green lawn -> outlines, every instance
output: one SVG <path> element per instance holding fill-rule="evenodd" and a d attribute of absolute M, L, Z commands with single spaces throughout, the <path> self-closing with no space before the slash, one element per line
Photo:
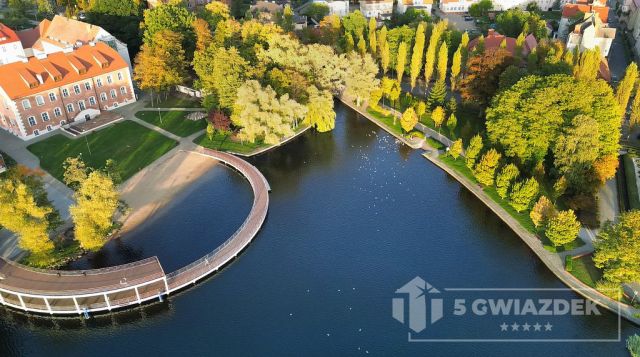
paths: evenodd
<path fill-rule="evenodd" d="M 624 154 L 623 157 L 624 168 L 624 172 L 629 204 L 631 209 L 640 209 L 640 198 L 636 182 L 637 178 L 635 172 L 633 162 L 633 156 L 630 154 Z"/>
<path fill-rule="evenodd" d="M 202 107 L 201 103 L 199 99 L 183 97 L 184 96 L 169 96 L 166 100 L 162 95 L 160 101 L 156 102 L 157 97 L 154 93 L 153 102 L 153 106 L 152 106 L 150 100 L 145 107 L 149 108 L 198 108 Z"/>
<path fill-rule="evenodd" d="M 541 12 L 540 13 L 540 17 L 545 20 L 554 20 L 558 21 L 561 19 L 562 13 L 561 11 L 543 11 Z"/>
<path fill-rule="evenodd" d="M 88 166 L 95 168 L 102 168 L 107 159 L 114 159 L 121 173 L 123 180 L 126 180 L 176 146 L 177 142 L 131 121 L 124 121 L 77 139 L 71 139 L 59 134 L 29 146 L 28 149 L 40 159 L 41 167 L 58 179 L 62 181 L 63 177 L 63 163 L 66 158 L 81 155 Z"/>
<path fill-rule="evenodd" d="M 591 255 L 587 255 L 573 260 L 573 269 L 570 273 L 589 286 L 595 288 L 596 282 L 600 280 L 602 276 L 602 271 L 596 267 L 593 263 Z"/>
<path fill-rule="evenodd" d="M 572 250 L 580 247 L 585 244 L 581 238 L 577 238 L 573 241 L 560 246 L 554 246 L 548 238 L 543 234 L 538 235 L 541 239 L 543 246 L 546 250 L 554 253 L 558 253 Z"/>
<path fill-rule="evenodd" d="M 186 137 L 206 128 L 207 124 L 206 120 L 202 119 L 197 121 L 187 120 L 186 116 L 190 112 L 180 111 L 161 112 L 153 111 L 141 111 L 136 113 L 136 117 L 146 122 L 159 127 L 181 137 Z"/>
<path fill-rule="evenodd" d="M 392 132 L 398 135 L 403 136 L 402 130 L 399 119 L 395 119 L 395 125 L 394 122 L 394 115 L 385 115 L 370 107 L 366 109 L 368 113 L 381 122 Z"/>
<path fill-rule="evenodd" d="M 220 151 L 228 151 L 243 154 L 250 154 L 255 151 L 262 148 L 268 147 L 268 145 L 261 142 L 255 143 L 247 143 L 249 142 L 242 143 L 232 139 L 231 135 L 227 135 L 216 133 L 210 141 L 206 134 L 201 136 L 194 140 L 194 143 L 207 148 Z"/>
<path fill-rule="evenodd" d="M 441 150 L 447 147 L 443 144 L 441 142 L 430 137 L 428 137 L 427 136 L 426 141 L 429 145 L 435 149 L 440 150 Z"/>

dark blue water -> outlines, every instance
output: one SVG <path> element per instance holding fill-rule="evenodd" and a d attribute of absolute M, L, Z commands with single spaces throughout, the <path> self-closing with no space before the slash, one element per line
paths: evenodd
<path fill-rule="evenodd" d="M 179 295 L 171 297 L 168 303 L 151 305 L 139 310 L 84 320 L 49 320 L 0 310 L 0 351 L 2 356 L 43 355 L 75 355 L 112 356 L 137 354 L 156 355 L 372 355 L 541 355 L 554 356 L 579 355 L 626 355 L 623 343 L 407 343 L 407 327 L 391 318 L 391 300 L 396 290 L 418 274 L 437 287 L 564 288 L 513 233 L 470 194 L 416 152 L 402 146 L 378 128 L 339 105 L 336 131 L 323 134 L 309 133 L 278 150 L 251 160 L 268 178 L 272 188 L 269 216 L 260 234 L 240 258 L 215 277 Z M 107 248 L 102 258 L 83 262 L 94 266 L 158 254 L 167 271 L 207 252 L 237 228 L 250 208 L 251 195 L 246 183 L 233 172 L 217 168 L 158 218 Z M 563 327 L 574 338 L 595 338 L 616 330 L 618 318 L 609 314 L 595 318 L 567 318 Z M 444 323 L 438 332 L 445 335 L 461 334 L 467 325 L 461 324 L 454 330 Z M 640 329 L 623 322 L 622 338 Z M 470 337 L 483 331 L 469 331 Z"/>

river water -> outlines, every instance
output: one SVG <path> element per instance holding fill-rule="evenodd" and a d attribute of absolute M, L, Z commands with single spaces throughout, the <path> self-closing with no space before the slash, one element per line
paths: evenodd
<path fill-rule="evenodd" d="M 564 288 L 518 237 L 467 191 L 419 154 L 396 142 L 393 137 L 338 103 L 336 130 L 321 134 L 310 132 L 281 148 L 251 160 L 266 176 L 272 188 L 268 218 L 261 232 L 247 250 L 220 274 L 164 302 L 148 305 L 144 308 L 86 319 L 49 319 L 24 315 L 0 308 L 0 356 L 79 355 L 106 356 L 147 355 L 321 355 L 520 355 L 626 355 L 624 342 L 509 343 L 487 342 L 465 343 L 408 343 L 408 327 L 391 318 L 391 303 L 397 289 L 418 275 L 436 287 L 553 289 Z M 213 249 L 237 229 L 249 211 L 252 198 L 249 186 L 236 172 L 217 166 L 177 199 L 160 214 L 130 234 L 108 244 L 103 251 L 73 264 L 75 268 L 100 267 L 157 255 L 166 271 L 177 269 Z M 594 317 L 568 317 L 562 321 L 562 337 L 585 339 L 616 335 L 618 320 L 613 314 Z M 466 322 L 448 317 L 428 328 L 441 337 L 482 337 L 484 330 L 496 329 L 500 319 Z M 622 340 L 640 329 L 622 321 Z M 578 297 L 570 292 L 557 292 L 564 297 Z M 534 291 L 529 296 L 542 296 Z"/>

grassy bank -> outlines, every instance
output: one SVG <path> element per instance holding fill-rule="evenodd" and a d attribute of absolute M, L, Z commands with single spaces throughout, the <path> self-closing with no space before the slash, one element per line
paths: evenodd
<path fill-rule="evenodd" d="M 226 151 L 248 155 L 258 150 L 268 147 L 269 145 L 259 142 L 254 143 L 244 142 L 240 142 L 231 136 L 233 135 L 216 133 L 210 141 L 206 134 L 199 137 L 194 140 L 194 143 L 207 148 L 220 151 Z"/>
<path fill-rule="evenodd" d="M 596 268 L 592 260 L 592 255 L 588 255 L 573 259 L 573 268 L 571 272 L 576 278 L 583 282 L 590 287 L 595 288 L 596 282 L 600 280 L 602 276 L 602 272 L 600 269 Z"/>
<path fill-rule="evenodd" d="M 403 136 L 403 132 L 401 127 L 399 118 L 394 118 L 394 116 L 390 114 L 386 114 L 382 113 L 374 108 L 368 107 L 366 112 L 379 121 L 388 128 L 388 130 L 400 136 Z M 394 122 L 395 119 L 395 124 Z"/>
<path fill-rule="evenodd" d="M 123 179 L 126 180 L 176 146 L 177 142 L 131 121 L 124 121 L 77 139 L 71 139 L 59 134 L 29 146 L 29 150 L 40 159 L 41 167 L 58 179 L 62 181 L 64 171 L 62 166 L 66 158 L 81 155 L 86 164 L 90 167 L 98 169 L 104 166 L 107 159 L 114 159 Z"/>
<path fill-rule="evenodd" d="M 636 181 L 637 179 L 634 167 L 633 160 L 634 156 L 630 154 L 626 154 L 622 156 L 624 165 L 624 174 L 626 185 L 628 197 L 628 201 L 631 209 L 640 209 L 640 198 Z"/>
<path fill-rule="evenodd" d="M 157 101 L 158 98 L 156 94 L 154 94 L 153 99 L 153 107 L 150 101 L 146 105 L 147 108 L 200 108 L 201 106 L 200 100 L 194 98 L 183 96 L 170 96 L 166 99 L 164 99 L 164 95 L 160 95 L 160 101 Z"/>
<path fill-rule="evenodd" d="M 146 122 L 161 128 L 174 134 L 181 137 L 186 137 L 204 129 L 207 127 L 207 122 L 203 119 L 197 121 L 193 121 L 186 118 L 189 112 L 183 111 L 157 112 L 159 111 L 141 111 L 136 113 L 136 117 Z"/>

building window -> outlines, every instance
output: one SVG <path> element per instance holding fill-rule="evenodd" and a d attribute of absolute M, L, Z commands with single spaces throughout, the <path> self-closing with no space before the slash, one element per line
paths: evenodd
<path fill-rule="evenodd" d="M 91 86 L 90 82 L 85 82 L 85 89 L 87 90 L 91 90 Z"/>
<path fill-rule="evenodd" d="M 56 117 L 60 117 L 62 115 L 61 110 L 60 108 L 55 108 L 54 111 L 54 116 Z"/>
<path fill-rule="evenodd" d="M 101 93 L 100 97 L 102 102 L 107 101 L 107 97 L 106 93 L 102 92 L 104 93 Z"/>
<path fill-rule="evenodd" d="M 78 85 L 74 85 L 73 87 L 75 94 L 79 94 L 81 93 L 80 86 Z"/>
<path fill-rule="evenodd" d="M 121 72 L 118 72 L 117 74 L 118 80 L 121 80 L 119 81 L 123 80 L 123 76 Z"/>
<path fill-rule="evenodd" d="M 66 121 L 64 120 L 63 119 L 60 123 L 61 126 L 66 124 Z"/>
<path fill-rule="evenodd" d="M 51 125 L 47 125 L 46 129 L 47 127 L 47 131 L 52 131 L 52 126 Z"/>
<path fill-rule="evenodd" d="M 39 95 L 40 96 L 36 96 L 35 98 L 37 106 L 41 106 L 45 104 L 44 98 L 43 97 Z"/>
<path fill-rule="evenodd" d="M 29 117 L 28 118 L 28 122 L 30 126 L 34 126 L 36 125 L 36 121 L 35 117 L 31 116 Z"/>
<path fill-rule="evenodd" d="M 122 95 L 125 95 L 127 92 L 126 87 L 122 86 L 121 88 L 120 86 L 120 91 Z"/>
<path fill-rule="evenodd" d="M 74 110 L 73 104 L 67 104 L 66 109 L 67 107 L 67 112 L 70 113 L 72 113 Z"/>
<path fill-rule="evenodd" d="M 112 82 L 112 77 L 113 76 L 109 75 L 107 77 L 107 83 L 111 84 Z"/>
<path fill-rule="evenodd" d="M 69 96 L 69 94 L 68 89 L 64 88 L 62 90 L 62 96 L 65 98 Z"/>
<path fill-rule="evenodd" d="M 117 97 L 116 91 L 113 88 L 110 92 L 111 98 L 114 99 Z"/>
<path fill-rule="evenodd" d="M 94 98 L 93 96 L 89 98 L 89 102 L 91 106 L 95 106 L 96 105 L 96 101 L 95 96 Z"/>
<path fill-rule="evenodd" d="M 81 111 L 86 109 L 85 102 L 83 101 L 79 101 L 78 104 L 79 110 Z"/>
<path fill-rule="evenodd" d="M 56 94 L 52 92 L 53 93 L 49 93 L 49 97 L 51 102 L 55 102 L 57 99 Z"/>
<path fill-rule="evenodd" d="M 99 77 L 98 79 L 97 77 L 96 82 L 97 87 L 102 87 L 103 83 L 102 85 L 102 81 Z"/>
<path fill-rule="evenodd" d="M 48 112 L 45 112 L 41 113 L 41 116 L 42 120 L 46 122 L 49 121 L 50 118 Z"/>
<path fill-rule="evenodd" d="M 30 101 L 28 99 L 24 99 L 22 102 L 22 105 L 25 110 L 27 110 L 31 108 Z"/>
<path fill-rule="evenodd" d="M 39 134 L 39 130 L 34 130 L 34 132 L 33 132 L 35 136 L 38 136 Z"/>

